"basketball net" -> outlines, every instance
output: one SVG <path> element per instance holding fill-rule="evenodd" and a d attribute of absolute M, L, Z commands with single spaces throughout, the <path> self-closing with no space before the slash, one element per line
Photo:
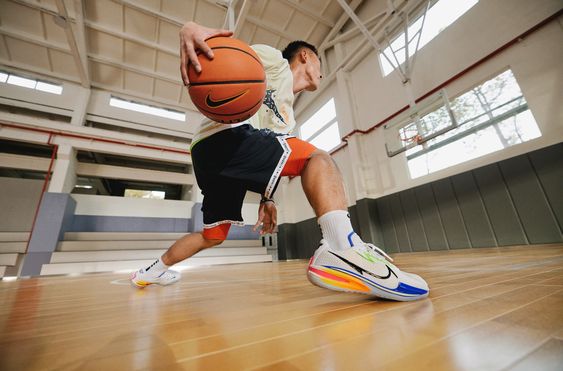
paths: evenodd
<path fill-rule="evenodd" d="M 405 146 L 409 144 L 414 142 L 418 145 L 422 144 L 422 140 L 423 140 L 422 136 L 417 132 L 416 133 L 415 131 L 413 135 L 403 135 L 400 130 L 398 134 L 399 139 L 403 142 Z"/>

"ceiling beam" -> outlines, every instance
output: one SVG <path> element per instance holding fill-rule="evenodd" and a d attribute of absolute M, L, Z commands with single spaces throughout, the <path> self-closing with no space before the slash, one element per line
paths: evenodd
<path fill-rule="evenodd" d="M 342 14 L 338 19 L 334 26 L 321 43 L 318 48 L 320 54 L 325 60 L 322 67 L 323 78 L 327 79 L 326 78 L 329 73 L 328 66 L 328 61 L 326 61 L 326 54 L 325 52 L 328 48 L 327 43 L 329 43 L 340 31 L 349 18 L 349 17 L 344 10 Z M 363 0 L 353 0 L 349 5 L 351 9 L 355 10 L 362 4 Z M 294 100 L 294 105 L 296 108 L 298 103 L 301 99 L 302 94 L 297 94 Z M 329 83 L 324 82 L 325 86 Z"/>
<path fill-rule="evenodd" d="M 339 33 L 346 22 L 348 21 L 349 17 L 344 11 L 337 21 L 334 26 L 323 40 L 318 48 L 323 51 L 326 47 L 326 43 L 332 40 L 333 37 Z M 351 9 L 355 11 L 358 7 L 362 4 L 363 0 L 353 0 L 349 5 Z"/>
<path fill-rule="evenodd" d="M 68 22 L 69 17 L 64 0 L 55 0 L 58 9 L 59 15 L 57 15 L 55 19 L 56 23 L 64 29 L 71 52 L 80 77 L 82 86 L 86 88 L 90 88 L 90 79 L 88 70 L 87 59 L 85 52 L 85 42 L 82 31 L 82 38 L 80 39 L 73 29 L 71 22 Z M 84 27 L 82 19 L 82 5 L 80 2 L 80 8 L 75 10 L 78 17 L 76 24 L 77 27 L 82 28 Z"/>
<path fill-rule="evenodd" d="M 120 68 L 124 70 L 132 72 L 148 77 L 158 79 L 175 84 L 183 86 L 183 84 L 179 78 L 173 78 L 157 74 L 153 71 L 135 66 L 115 60 L 100 55 L 96 55 L 91 53 L 88 56 L 89 60 L 95 62 L 115 67 Z"/>
<path fill-rule="evenodd" d="M 233 30 L 233 35 L 236 39 L 237 38 L 239 37 L 249 12 L 250 8 L 250 1 L 248 0 L 243 0 L 243 3 L 239 12 L 234 29 Z"/>
<path fill-rule="evenodd" d="M 88 60 L 120 68 L 149 77 L 158 79 L 183 86 L 183 85 L 179 77 L 175 78 L 170 77 L 158 74 L 152 71 L 134 66 L 91 53 L 87 53 Z M 16 39 L 55 50 L 72 56 L 72 51 L 65 47 L 66 45 L 50 41 L 40 39 L 28 34 L 12 31 L 3 26 L 0 26 L 0 34 Z M 69 81 L 76 81 L 74 78 Z M 53 71 L 45 71 L 49 73 Z"/>
<path fill-rule="evenodd" d="M 345 42 L 355 37 L 361 33 L 360 28 L 354 25 L 354 27 L 341 34 L 336 36 L 331 40 L 326 43 L 326 48 L 331 48 L 329 47 L 336 45 L 334 44 Z M 370 28 L 374 25 L 379 23 L 381 19 L 385 19 L 389 20 L 387 16 L 389 14 L 386 10 L 380 13 L 373 16 L 364 22 L 365 26 L 366 27 Z"/>
<path fill-rule="evenodd" d="M 69 50 L 67 45 L 63 44 L 53 41 L 47 41 L 43 39 L 40 39 L 31 34 L 9 28 L 3 25 L 4 26 L 0 26 L 0 34 L 11 38 L 45 47 L 53 49 L 67 54 L 72 54 L 71 50 Z"/>
<path fill-rule="evenodd" d="M 86 27 L 91 29 L 97 31 L 129 41 L 142 45 L 173 56 L 178 57 L 179 62 L 179 50 L 175 49 L 167 48 L 156 43 L 155 42 L 147 41 L 138 37 L 119 31 L 113 30 L 109 28 L 98 23 L 94 23 L 86 20 L 85 25 Z"/>
<path fill-rule="evenodd" d="M 33 9 L 38 10 L 51 15 L 55 17 L 59 17 L 60 15 L 57 8 L 44 3 L 40 3 L 35 1 L 27 0 L 11 0 L 11 1 L 16 3 L 27 7 Z M 76 20 L 74 18 L 70 17 L 66 19 L 71 22 L 75 22 Z"/>
<path fill-rule="evenodd" d="M 300 12 L 304 14 L 318 22 L 321 23 L 330 28 L 334 27 L 336 25 L 332 21 L 323 17 L 314 11 L 305 7 L 302 6 L 298 1 L 294 0 L 281 0 L 285 3 L 291 7 L 295 8 L 296 9 Z"/>
<path fill-rule="evenodd" d="M 86 34 L 85 21 L 84 0 L 74 0 L 74 5 L 76 17 L 76 36 L 78 44 L 79 54 L 80 52 L 81 59 L 86 67 L 86 72 L 89 77 L 89 72 L 87 60 L 88 49 L 87 48 Z"/>
<path fill-rule="evenodd" d="M 284 31 L 278 29 L 259 19 L 249 15 L 246 18 L 247 20 L 257 26 L 277 35 L 278 36 L 282 37 L 291 41 L 295 39 L 297 39 L 300 37 L 293 36 Z"/>
<path fill-rule="evenodd" d="M 161 12 L 158 12 L 128 0 L 111 0 L 115 2 L 134 9 L 138 10 L 147 14 L 155 16 L 162 20 L 164 20 L 181 28 L 187 20 L 183 20 L 178 18 L 171 17 Z M 277 35 L 285 38 L 291 40 L 293 40 L 295 37 L 264 22 L 252 16 L 248 15 L 245 18 L 245 20 L 257 26 L 265 29 Z M 202 0 L 221 9 L 225 12 L 225 8 L 212 0 Z"/>
<path fill-rule="evenodd" d="M 180 19 L 172 17 L 166 14 L 149 8 L 132 1 L 126 0 L 110 0 L 116 3 L 129 8 L 137 10 L 148 15 L 154 16 L 160 19 L 168 22 L 181 28 L 186 21 Z"/>

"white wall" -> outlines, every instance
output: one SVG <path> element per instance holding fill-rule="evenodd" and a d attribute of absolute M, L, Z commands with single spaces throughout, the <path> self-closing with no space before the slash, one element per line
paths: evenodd
<path fill-rule="evenodd" d="M 193 201 L 147 199 L 93 195 L 75 194 L 70 195 L 77 202 L 75 213 L 77 215 L 117 216 L 140 217 L 182 218 L 191 218 L 192 213 Z M 250 192 L 248 192 L 242 211 L 242 215 L 246 224 L 254 224 L 257 220 L 259 201 L 259 196 Z"/>
<path fill-rule="evenodd" d="M 145 199 L 125 197 L 120 197 L 93 195 L 71 194 L 72 198 L 77 202 L 76 207 L 75 214 L 80 215 L 121 216 L 139 217 L 184 218 L 190 218 L 192 207 L 194 203 L 190 201 L 164 200 L 154 199 Z"/>
<path fill-rule="evenodd" d="M 36 209 L 37 208 L 43 185 L 43 180 L 38 180 L 24 179 L 0 177 L 0 232 L 7 232 L 30 231 Z"/>
<path fill-rule="evenodd" d="M 560 142 L 563 138 L 563 48 L 562 18 L 561 17 L 446 87 L 449 96 L 453 97 L 494 76 L 507 68 L 511 67 L 542 133 L 542 137 L 414 180 L 410 179 L 404 153 L 391 158 L 387 157 L 382 127 L 365 135 L 354 135 L 350 145 L 333 155 L 342 170 L 351 198 L 349 205 L 364 197 L 375 198 L 426 183 Z M 522 0 L 482 0 L 469 11 L 419 51 L 412 80 L 415 98 L 421 96 L 559 10 L 562 2 L 555 0 L 530 1 Z M 389 116 L 408 104 L 407 96 L 397 76 L 393 73 L 385 78 L 381 74 L 376 52 L 372 52 L 350 72 L 350 94 L 353 103 L 351 119 L 352 123 L 341 124 L 341 134 L 345 135 L 355 128 L 365 130 Z M 296 179 L 283 187 L 283 222 L 295 222 L 312 217 L 313 213 L 302 194 L 300 182 Z M 300 124 L 325 101 L 325 92 L 320 96 L 313 96 L 303 100 L 309 106 L 297 119 Z M 348 42 L 344 49 L 348 50 L 361 39 L 357 38 Z M 338 109 L 338 100 L 344 100 L 337 97 L 337 112 L 339 119 L 342 111 Z M 361 172 L 361 176 L 352 174 L 354 168 Z M 359 13 L 361 18 L 366 19 L 367 15 Z"/>

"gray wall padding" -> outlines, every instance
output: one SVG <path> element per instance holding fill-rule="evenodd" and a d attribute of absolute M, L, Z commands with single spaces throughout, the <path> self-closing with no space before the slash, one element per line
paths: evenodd
<path fill-rule="evenodd" d="M 552 243 L 563 242 L 562 226 L 563 218 L 563 143 L 552 146 L 420 186 L 376 199 L 365 199 L 357 201 L 356 205 L 349 209 L 354 228 L 366 242 L 373 242 L 389 252 L 405 252 Z M 309 258 L 317 247 L 320 235 L 316 220 L 312 218 L 298 223 L 281 225 L 278 237 L 279 259 Z"/>
<path fill-rule="evenodd" d="M 79 232 L 160 232 L 165 233 L 169 232 L 176 233 L 180 233 L 189 232 L 190 219 L 185 218 L 135 217 L 107 216 L 85 215 L 75 215 L 71 227 L 68 231 Z"/>

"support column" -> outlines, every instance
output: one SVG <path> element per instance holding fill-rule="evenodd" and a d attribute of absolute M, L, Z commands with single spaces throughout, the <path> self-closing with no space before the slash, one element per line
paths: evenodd
<path fill-rule="evenodd" d="M 191 217 L 189 227 L 191 232 L 198 232 L 203 230 L 203 212 L 201 211 L 203 198 L 203 194 L 197 184 L 194 184 L 192 188 L 191 194 L 192 198 L 190 199 L 195 203 L 192 207 Z"/>
<path fill-rule="evenodd" d="M 67 193 L 71 193 L 71 192 L 76 184 L 76 177 L 77 179 L 76 170 L 77 163 L 76 156 L 76 150 L 71 146 L 67 144 L 63 144 L 58 146 L 57 157 L 53 171 L 51 180 L 49 185 L 48 192 Z"/>
<path fill-rule="evenodd" d="M 27 254 L 25 254 L 20 274 L 21 277 L 40 276 L 42 265 L 50 263 L 51 255 L 56 249 L 59 241 L 63 240 L 64 234 L 72 225 L 76 203 L 68 193 L 53 193 L 47 192 L 43 196 L 34 228 L 28 247 Z"/>
<path fill-rule="evenodd" d="M 350 86 L 350 81 L 349 74 L 343 70 L 339 70 L 336 74 L 336 80 L 339 93 L 338 113 L 340 126 L 342 132 L 350 132 L 358 128 L 359 124 L 358 116 L 356 110 L 356 103 L 354 97 L 354 93 Z M 352 166 L 351 169 L 353 176 L 353 194 L 349 194 L 349 197 L 354 198 L 350 202 L 355 203 L 355 201 L 366 197 L 366 189 L 364 173 L 364 166 L 365 162 L 362 156 L 362 148 L 357 136 L 352 136 L 348 141 L 347 154 L 350 158 L 350 164 L 361 164 L 361 166 Z M 335 47 L 337 62 L 345 58 L 343 47 L 341 44 L 336 44 Z"/>
<path fill-rule="evenodd" d="M 191 201 L 193 201 L 195 203 L 199 203 L 201 204 L 203 200 L 203 195 L 201 190 L 198 186 L 197 183 L 194 183 L 191 192 Z"/>
<path fill-rule="evenodd" d="M 72 227 L 76 203 L 70 194 L 76 183 L 76 150 L 68 144 L 58 145 L 57 156 L 48 190 L 43 196 L 38 212 L 36 221 L 22 266 L 20 276 L 38 276 L 41 272 L 42 265 L 50 262 L 52 253 L 56 250 L 58 243 L 64 239 L 64 233 Z"/>
<path fill-rule="evenodd" d="M 76 98 L 75 110 L 74 111 L 71 120 L 71 125 L 83 126 L 86 120 L 86 115 L 91 93 L 91 89 L 85 88 L 80 87 L 79 93 Z"/>

